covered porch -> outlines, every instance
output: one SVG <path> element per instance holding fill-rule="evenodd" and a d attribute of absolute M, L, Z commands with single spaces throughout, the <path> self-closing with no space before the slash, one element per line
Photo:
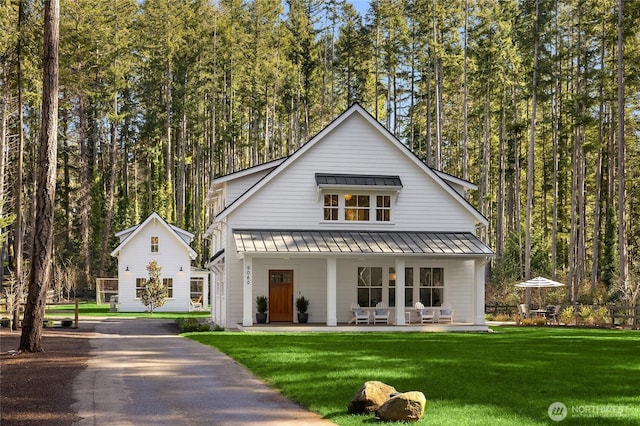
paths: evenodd
<path fill-rule="evenodd" d="M 487 331 L 484 321 L 484 276 L 486 259 L 494 253 L 471 233 L 383 232 L 247 230 L 233 230 L 235 244 L 242 266 L 242 319 L 237 328 L 245 331 L 296 331 L 298 326 L 303 331 Z M 349 324 L 352 317 L 351 307 L 355 302 L 366 309 L 373 309 L 379 301 L 389 308 L 390 316 L 387 324 Z M 457 313 L 452 323 L 415 324 L 415 302 L 423 303 L 428 308 L 450 307 Z M 260 295 L 270 295 L 269 325 L 255 324 L 255 298 Z M 295 299 L 302 295 L 310 300 L 309 324 L 298 324 L 293 308 Z M 282 280 L 289 282 L 285 293 L 273 292 Z"/>

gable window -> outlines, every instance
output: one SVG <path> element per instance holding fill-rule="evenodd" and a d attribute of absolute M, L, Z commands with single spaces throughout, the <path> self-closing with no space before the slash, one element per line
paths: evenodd
<path fill-rule="evenodd" d="M 357 293 L 358 304 L 362 307 L 375 307 L 378 302 L 382 301 L 382 267 L 357 267 L 358 279 L 358 286 Z"/>
<path fill-rule="evenodd" d="M 427 306 L 441 306 L 443 302 L 444 290 L 443 268 L 420 268 L 420 302 Z"/>
<path fill-rule="evenodd" d="M 339 209 L 338 205 L 339 201 L 339 196 L 336 194 L 324 194 L 324 220 L 329 221 L 338 221 L 338 215 Z"/>
<path fill-rule="evenodd" d="M 151 242 L 150 249 L 152 253 L 156 253 L 159 252 L 159 238 L 156 236 L 152 236 L 151 238 Z"/>
<path fill-rule="evenodd" d="M 376 221 L 383 221 L 387 222 L 390 221 L 390 213 L 391 197 L 388 195 L 376 195 Z"/>
<path fill-rule="evenodd" d="M 344 194 L 345 206 L 345 221 L 369 221 L 370 213 L 370 199 L 369 195 L 360 195 Z"/>

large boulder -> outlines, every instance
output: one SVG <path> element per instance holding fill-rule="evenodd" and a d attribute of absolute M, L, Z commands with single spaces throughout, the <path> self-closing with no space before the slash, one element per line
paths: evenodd
<path fill-rule="evenodd" d="M 355 394 L 353 398 L 348 405 L 348 412 L 352 414 L 366 414 L 374 412 L 382 406 L 392 395 L 397 393 L 395 388 L 378 381 L 367 381 Z"/>
<path fill-rule="evenodd" d="M 384 421 L 418 421 L 424 414 L 426 403 L 426 397 L 422 392 L 416 391 L 410 391 L 393 396 L 382 405 L 376 412 L 377 416 Z"/>

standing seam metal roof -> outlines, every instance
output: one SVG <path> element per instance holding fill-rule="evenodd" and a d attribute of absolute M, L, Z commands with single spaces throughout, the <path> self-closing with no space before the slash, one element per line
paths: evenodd
<path fill-rule="evenodd" d="M 233 230 L 237 250 L 241 253 L 313 253 L 400 254 L 455 255 L 484 255 L 491 256 L 495 253 L 474 235 L 470 233 L 448 232 L 410 232 L 406 231 L 392 232 L 350 231 L 331 231 L 313 230 L 309 231 L 295 230 Z"/>

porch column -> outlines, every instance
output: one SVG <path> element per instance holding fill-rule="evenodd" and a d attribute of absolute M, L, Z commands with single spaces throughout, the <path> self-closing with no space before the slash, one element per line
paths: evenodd
<path fill-rule="evenodd" d="M 203 285 L 202 289 L 203 293 L 202 305 L 204 309 L 208 309 L 210 307 L 209 304 L 210 299 L 209 294 L 209 290 L 211 273 L 207 273 L 203 281 Z"/>
<path fill-rule="evenodd" d="M 486 259 L 476 259 L 474 262 L 474 272 L 475 306 L 475 312 L 474 323 L 477 325 L 481 325 L 485 324 L 484 316 L 485 306 L 485 267 Z"/>
<path fill-rule="evenodd" d="M 253 320 L 252 309 L 253 305 L 252 300 L 252 277 L 253 273 L 252 262 L 252 257 L 245 256 L 243 260 L 243 326 L 253 326 Z"/>
<path fill-rule="evenodd" d="M 396 310 L 396 317 L 395 321 L 396 325 L 405 325 L 406 321 L 405 312 L 405 262 L 404 258 L 396 258 L 395 262 L 396 280 L 395 302 Z"/>
<path fill-rule="evenodd" d="M 327 257 L 327 309 L 326 326 L 337 326 L 337 311 L 336 306 L 337 300 L 337 276 L 336 257 Z"/>

